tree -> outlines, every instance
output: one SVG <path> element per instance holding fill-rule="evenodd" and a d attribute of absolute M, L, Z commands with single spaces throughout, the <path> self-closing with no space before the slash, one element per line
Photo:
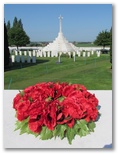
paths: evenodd
<path fill-rule="evenodd" d="M 13 23 L 13 27 L 9 29 L 11 30 L 8 31 L 8 36 L 9 40 L 8 38 L 9 44 L 10 45 L 16 45 L 17 47 L 20 46 L 27 46 L 25 45 L 30 43 L 30 39 L 28 35 L 26 33 L 23 28 L 23 25 L 21 19 L 19 21 L 15 16 Z"/>
<path fill-rule="evenodd" d="M 23 29 L 23 25 L 21 19 L 18 21 L 18 26 Z"/>
<path fill-rule="evenodd" d="M 24 46 L 29 43 L 30 43 L 30 40 L 26 33 L 22 28 L 18 27 L 13 27 L 9 30 L 8 34 L 9 38 L 9 45 L 16 45 L 17 47 L 20 46 Z"/>
<path fill-rule="evenodd" d="M 9 20 L 7 23 L 7 33 L 9 31 L 11 27 L 10 22 Z"/>
<path fill-rule="evenodd" d="M 10 55 L 8 45 L 8 41 L 7 30 L 5 22 L 4 23 L 4 68 L 7 68 L 9 65 L 9 61 Z"/>
<path fill-rule="evenodd" d="M 110 45 L 110 32 L 107 32 L 106 30 L 101 32 L 100 32 L 96 38 L 96 41 L 95 39 L 94 44 L 98 45 L 99 47 L 99 45 L 104 47 L 102 48 L 105 48 L 105 46 Z"/>
<path fill-rule="evenodd" d="M 17 17 L 15 17 L 13 23 L 13 27 L 17 26 L 18 22 Z"/>

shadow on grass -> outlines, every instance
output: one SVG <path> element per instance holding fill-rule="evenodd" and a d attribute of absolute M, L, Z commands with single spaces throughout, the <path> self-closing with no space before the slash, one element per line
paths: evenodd
<path fill-rule="evenodd" d="M 19 62 L 20 63 L 16 62 L 11 65 L 13 66 L 11 66 L 4 70 L 4 72 L 13 70 L 20 69 L 28 67 L 37 65 L 43 63 L 49 62 L 49 60 L 43 60 L 39 59 L 35 61 L 37 62 L 35 63 L 30 62 L 32 63 L 26 63 L 28 62 L 23 63 Z"/>

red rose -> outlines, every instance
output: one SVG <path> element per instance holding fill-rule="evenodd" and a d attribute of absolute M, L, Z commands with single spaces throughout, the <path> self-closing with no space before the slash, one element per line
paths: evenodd
<path fill-rule="evenodd" d="M 73 118 L 69 115 L 66 114 L 65 116 L 64 113 L 63 113 L 60 111 L 58 111 L 57 114 L 57 124 L 66 124 L 71 128 L 72 128 L 75 122 Z"/>
<path fill-rule="evenodd" d="M 50 104 L 49 105 L 47 108 L 46 112 L 47 112 L 44 120 L 44 124 L 48 127 L 48 129 L 53 130 L 54 130 L 54 128 L 56 125 L 56 110 L 57 112 L 56 103 L 54 102 Z"/>
<path fill-rule="evenodd" d="M 21 102 L 19 104 L 17 108 L 17 114 L 18 120 L 22 121 L 23 120 L 29 116 L 29 112 L 30 102 L 28 99 L 27 101 Z"/>
<path fill-rule="evenodd" d="M 19 104 L 22 97 L 21 97 L 20 93 L 16 95 L 13 101 L 13 108 L 17 110 L 17 108 Z"/>
<path fill-rule="evenodd" d="M 64 87 L 62 91 L 62 96 L 68 97 L 68 95 L 72 92 L 73 92 L 74 89 L 75 88 L 70 85 L 68 85 Z"/>
<path fill-rule="evenodd" d="M 29 92 L 33 91 L 34 87 L 35 86 L 30 86 L 24 89 L 25 94 L 26 93 L 30 93 Z"/>
<path fill-rule="evenodd" d="M 38 120 L 33 119 L 29 120 L 29 121 L 28 125 L 30 130 L 35 133 L 40 133 L 42 129 L 42 122 L 41 124 Z"/>

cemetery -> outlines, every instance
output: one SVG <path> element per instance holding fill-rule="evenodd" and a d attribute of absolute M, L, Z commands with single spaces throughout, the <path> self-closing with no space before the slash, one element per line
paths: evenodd
<path fill-rule="evenodd" d="M 16 62 L 20 62 L 25 63 L 25 62 L 30 63 L 36 63 L 36 57 L 58 57 L 58 62 L 60 62 L 61 55 L 64 54 L 69 54 L 67 55 L 71 58 L 72 56 L 73 58 L 74 63 L 76 59 L 75 57 L 79 57 L 81 56 L 85 57 L 89 57 L 95 53 L 97 57 L 100 57 L 101 51 L 99 51 L 103 49 L 103 47 L 77 47 L 73 44 L 68 42 L 68 41 L 64 36 L 62 32 L 62 21 L 63 17 L 60 15 L 59 19 L 60 23 L 59 28 L 59 32 L 57 37 L 53 42 L 48 44 L 47 46 L 43 47 L 9 47 L 10 52 L 12 56 L 11 57 L 11 61 L 13 64 L 16 60 Z M 108 50 L 111 48 L 107 47 L 104 49 Z"/>
<path fill-rule="evenodd" d="M 92 47 L 78 47 L 73 44 L 68 42 L 68 41 L 64 36 L 62 30 L 62 21 L 63 17 L 61 15 L 59 18 L 59 32 L 57 38 L 51 43 L 44 47 L 28 47 L 24 46 L 20 47 L 9 47 L 11 61 L 10 65 L 12 66 L 10 71 L 5 72 L 5 89 L 23 88 L 29 85 L 31 85 L 37 82 L 50 81 L 62 81 L 76 83 L 81 83 L 88 87 L 88 89 L 111 89 L 111 73 L 109 59 L 109 53 L 105 54 L 102 54 L 101 51 L 103 48 L 102 46 Z M 109 50 L 110 48 L 105 46 L 105 50 Z"/>

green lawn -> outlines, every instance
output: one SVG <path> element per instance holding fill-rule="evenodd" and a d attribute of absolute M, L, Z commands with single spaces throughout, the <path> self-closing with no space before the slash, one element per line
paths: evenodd
<path fill-rule="evenodd" d="M 96 45 L 95 44 L 87 43 L 77 43 L 76 46 L 79 47 L 96 47 Z"/>
<path fill-rule="evenodd" d="M 65 56 L 61 57 L 61 63 L 59 64 L 57 63 L 58 59 L 59 58 L 53 57 L 55 58 L 37 58 L 37 63 L 35 64 L 30 64 L 24 63 L 26 64 L 17 63 L 13 64 L 11 70 L 5 72 L 4 75 L 4 88 L 7 89 L 22 89 L 30 85 L 32 85 L 38 82 L 48 81 L 52 81 L 57 82 L 55 81 L 67 82 L 84 84 L 89 90 L 111 90 L 112 88 L 112 71 L 110 68 L 111 66 L 108 53 L 103 55 L 100 56 L 102 57 L 96 57 L 96 55 L 89 57 L 83 58 L 85 57 L 76 57 L 76 61 L 74 62 L 72 57 L 71 59 Z"/>

